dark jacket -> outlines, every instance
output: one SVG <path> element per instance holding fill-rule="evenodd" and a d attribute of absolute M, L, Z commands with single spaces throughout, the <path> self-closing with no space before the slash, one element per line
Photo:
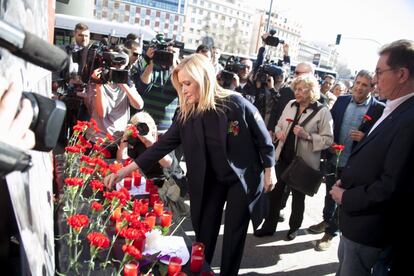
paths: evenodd
<path fill-rule="evenodd" d="M 224 102 L 224 112 L 219 112 L 219 122 L 217 128 L 217 133 L 226 150 L 227 162 L 238 177 L 246 193 L 253 223 L 257 227 L 262 218 L 257 203 L 263 191 L 263 169 L 275 165 L 274 150 L 270 136 L 267 131 L 263 121 L 256 108 L 240 95 L 235 94 L 227 98 Z M 207 161 L 203 130 L 202 115 L 197 117 L 191 117 L 184 124 L 179 120 L 174 121 L 169 130 L 150 148 L 135 160 L 138 165 L 144 172 L 150 168 L 152 164 L 182 143 L 187 168 L 187 173 L 191 203 L 191 213 L 194 230 L 199 233 L 199 222 L 203 196 Z M 237 135 L 229 131 L 229 123 L 238 122 L 239 130 Z"/>
<path fill-rule="evenodd" d="M 339 143 L 340 130 L 342 125 L 344 115 L 347 107 L 351 101 L 352 97 L 351 95 L 345 95 L 337 98 L 337 99 L 331 110 L 331 112 L 334 124 L 334 142 Z M 371 97 L 368 110 L 367 109 L 366 115 L 370 116 L 373 119 L 369 121 L 363 121 L 358 130 L 362 131 L 366 134 L 380 117 L 382 115 L 385 104 L 379 101 L 375 98 Z M 352 146 L 355 147 L 356 143 Z"/>
<path fill-rule="evenodd" d="M 345 189 L 340 207 L 339 220 L 340 229 L 345 237 L 355 242 L 379 248 L 384 248 L 392 244 L 407 244 L 403 241 L 411 238 L 403 231 L 407 229 L 407 220 L 412 212 L 413 189 L 414 153 L 414 96 L 404 102 L 373 130 L 370 134 L 366 136 L 354 147 L 347 164 L 342 173 L 341 179 L 343 188 Z"/>

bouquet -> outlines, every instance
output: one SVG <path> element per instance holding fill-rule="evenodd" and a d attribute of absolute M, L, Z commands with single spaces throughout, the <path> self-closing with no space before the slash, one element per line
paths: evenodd
<path fill-rule="evenodd" d="M 150 197 L 151 201 L 146 198 L 139 199 L 132 199 L 128 189 L 124 187 L 116 191 L 105 191 L 102 179 L 110 173 L 115 173 L 124 165 L 115 162 L 111 164 L 107 159 L 108 155 L 107 147 L 118 142 L 111 135 L 107 134 L 105 139 L 97 138 L 94 144 L 85 137 L 86 131 L 95 132 L 99 131 L 95 122 L 92 118 L 91 122 L 79 122 L 73 127 L 74 132 L 64 153 L 64 184 L 56 209 L 60 211 L 60 221 L 63 225 L 58 238 L 62 248 L 67 248 L 67 263 L 59 269 L 58 275 L 89 275 L 97 269 L 109 270 L 112 275 L 121 275 L 122 271 L 140 263 L 139 269 L 147 267 L 147 271 L 152 269 L 155 263 L 162 257 L 158 253 L 143 257 L 146 235 L 158 228 L 164 235 L 168 234 L 172 221 L 172 212 L 164 211 L 162 201 L 158 200 L 157 193 L 157 187 L 152 186 Z M 136 130 L 129 128 L 127 134 L 136 135 Z M 135 171 L 133 176 L 141 182 L 139 172 Z"/>

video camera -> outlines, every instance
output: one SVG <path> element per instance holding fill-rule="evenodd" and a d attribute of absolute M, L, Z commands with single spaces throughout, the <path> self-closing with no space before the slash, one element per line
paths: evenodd
<path fill-rule="evenodd" d="M 231 84 L 233 80 L 235 74 L 238 74 L 238 72 L 246 68 L 246 65 L 242 64 L 239 59 L 233 56 L 230 56 L 227 60 L 224 69 L 220 72 L 220 77 L 223 82 L 223 87 L 226 88 L 230 87 Z"/>
<path fill-rule="evenodd" d="M 127 140 L 128 144 L 128 156 L 134 159 L 138 157 L 139 153 L 145 151 L 146 149 L 145 145 L 144 145 L 138 137 L 135 137 L 129 136 Z M 144 136 L 148 134 L 149 132 L 149 127 L 147 123 L 141 122 L 135 125 L 139 133 L 139 135 Z"/>
<path fill-rule="evenodd" d="M 266 39 L 263 40 L 265 44 L 271 46 L 276 47 L 280 44 L 284 44 L 284 40 L 280 40 L 278 37 L 274 36 L 276 34 L 276 30 L 273 29 L 269 31 L 270 36 L 267 36 Z"/>
<path fill-rule="evenodd" d="M 184 44 L 183 42 L 179 42 L 171 39 L 165 39 L 163 34 L 157 34 L 155 38 L 150 41 L 143 41 L 143 47 L 145 51 L 150 47 L 155 48 L 153 59 L 154 64 L 161 66 L 169 67 L 173 65 L 174 54 L 166 49 L 170 46 L 181 49 L 181 50 L 184 49 Z"/>
<path fill-rule="evenodd" d="M 255 76 L 255 81 L 259 81 L 260 83 L 264 85 L 266 84 L 269 77 L 270 76 L 274 77 L 277 76 L 283 75 L 283 70 L 279 67 L 274 64 L 268 63 L 266 64 L 264 64 L 259 67 Z"/>
<path fill-rule="evenodd" d="M 87 83 L 91 80 L 91 76 L 94 70 L 101 67 L 103 68 L 100 79 L 99 81 L 93 81 L 95 82 L 104 84 L 108 82 L 121 83 L 127 83 L 129 78 L 128 74 L 128 70 L 120 69 L 115 69 L 114 67 L 128 64 L 129 58 L 126 53 L 113 51 L 113 48 L 107 45 L 103 42 L 96 42 L 85 48 L 81 51 L 86 51 L 86 62 L 81 74 L 82 82 Z"/>

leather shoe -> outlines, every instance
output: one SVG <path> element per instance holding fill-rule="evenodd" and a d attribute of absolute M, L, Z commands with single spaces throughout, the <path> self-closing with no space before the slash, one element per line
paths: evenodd
<path fill-rule="evenodd" d="M 325 251 L 329 249 L 331 245 L 332 241 L 332 239 L 335 237 L 329 234 L 325 233 L 323 237 L 319 240 L 317 241 L 314 249 L 317 251 Z"/>
<path fill-rule="evenodd" d="M 286 240 L 290 241 L 295 239 L 298 233 L 298 230 L 289 230 L 286 237 Z"/>
<path fill-rule="evenodd" d="M 284 222 L 285 220 L 285 215 L 283 211 L 281 210 L 279 214 L 278 221 L 279 222 Z"/>
<path fill-rule="evenodd" d="M 266 229 L 261 228 L 263 229 L 259 229 L 255 231 L 254 231 L 253 235 L 257 237 L 272 236 L 273 236 L 274 232 L 275 231 L 271 231 Z"/>
<path fill-rule="evenodd" d="M 328 225 L 329 224 L 324 221 L 323 221 L 319 223 L 311 226 L 308 229 L 308 231 L 313 234 L 318 234 L 323 233 L 328 226 Z"/>

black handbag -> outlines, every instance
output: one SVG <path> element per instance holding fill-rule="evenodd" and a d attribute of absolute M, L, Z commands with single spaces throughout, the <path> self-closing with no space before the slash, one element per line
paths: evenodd
<path fill-rule="evenodd" d="M 311 167 L 304 161 L 302 157 L 296 156 L 290 164 L 281 175 L 282 180 L 287 183 L 290 187 L 296 190 L 309 196 L 312 196 L 317 193 L 322 181 L 323 175 L 320 170 L 316 170 Z"/>
<path fill-rule="evenodd" d="M 281 176 L 281 179 L 288 185 L 292 188 L 296 190 L 309 196 L 316 194 L 321 184 L 323 178 L 323 174 L 320 170 L 316 170 L 308 165 L 301 156 L 297 155 L 295 157 L 289 165 L 284 171 Z M 323 106 L 319 106 L 299 125 L 303 127 L 310 119 L 312 119 L 316 115 Z"/>

